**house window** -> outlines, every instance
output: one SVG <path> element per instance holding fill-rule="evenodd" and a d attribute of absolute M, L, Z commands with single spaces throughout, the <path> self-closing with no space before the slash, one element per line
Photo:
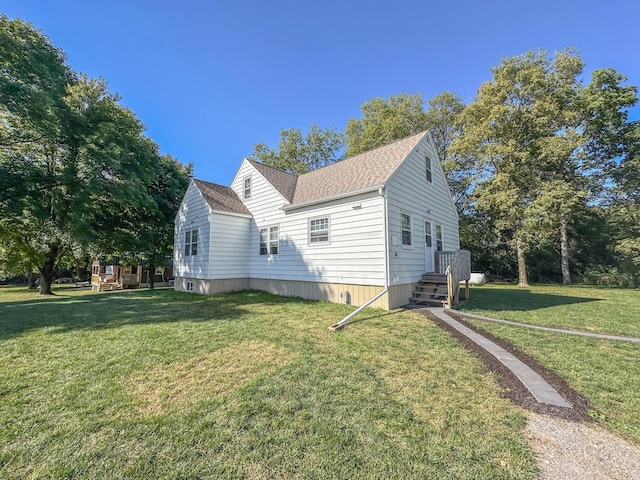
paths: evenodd
<path fill-rule="evenodd" d="M 425 156 L 426 166 L 426 179 L 428 182 L 432 182 L 432 164 L 431 159 L 427 156 L 426 158 Z"/>
<path fill-rule="evenodd" d="M 442 226 L 436 224 L 435 228 L 436 230 L 436 251 L 443 251 L 443 241 Z"/>
<path fill-rule="evenodd" d="M 402 246 L 411 246 L 412 244 L 411 215 L 406 213 L 401 213 L 401 226 Z"/>
<path fill-rule="evenodd" d="M 309 244 L 320 243 L 329 243 L 329 216 L 320 218 L 310 219 L 309 224 Z"/>
<path fill-rule="evenodd" d="M 246 177 L 244 180 L 244 188 L 243 193 L 244 191 L 243 198 L 246 200 L 251 198 L 251 177 Z"/>
<path fill-rule="evenodd" d="M 192 256 L 197 255 L 198 237 L 198 229 L 193 229 L 195 230 L 190 230 L 185 232 L 185 243 L 184 252 L 185 256 L 193 255 Z"/>
<path fill-rule="evenodd" d="M 279 226 L 271 226 L 269 232 L 269 252 L 272 256 L 279 253 Z"/>
<path fill-rule="evenodd" d="M 432 248 L 432 229 L 431 222 L 429 221 L 425 221 L 425 246 L 430 248 L 431 246 Z"/>
<path fill-rule="evenodd" d="M 268 253 L 268 248 L 267 244 L 268 240 L 268 228 L 261 228 L 260 231 L 260 255 L 267 255 Z"/>
<path fill-rule="evenodd" d="M 193 289 L 194 283 L 192 282 L 187 281 L 186 284 L 186 291 L 190 292 L 194 290 Z"/>
<path fill-rule="evenodd" d="M 260 255 L 275 255 L 279 253 L 279 226 L 271 226 L 260 228 Z"/>

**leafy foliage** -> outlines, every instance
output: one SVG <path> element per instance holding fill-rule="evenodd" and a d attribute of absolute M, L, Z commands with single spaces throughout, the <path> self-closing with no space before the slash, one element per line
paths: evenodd
<path fill-rule="evenodd" d="M 73 72 L 66 66 L 64 55 L 40 32 L 27 23 L 2 16 L 0 20 L 0 38 L 9 47 L 3 55 L 0 76 L 1 116 L 3 121 L 0 125 L 0 205 L 6 213 L 0 220 L 0 247 L 7 257 L 7 266 L 13 269 L 24 268 L 27 272 L 36 265 L 41 277 L 41 293 L 51 293 L 50 285 L 56 266 L 64 257 L 89 253 L 137 250 L 136 239 L 144 218 L 155 217 L 166 231 L 165 236 L 172 233 L 172 224 L 154 196 L 154 185 L 164 168 L 156 145 L 143 135 L 144 127 L 131 111 L 120 105 L 118 96 L 110 93 L 104 80 L 93 80 Z M 185 184 L 188 170 L 174 168 L 170 173 Z M 166 243 L 166 239 L 146 237 L 146 241 Z"/>
<path fill-rule="evenodd" d="M 266 165 L 277 168 L 290 173 L 301 174 L 333 163 L 341 159 L 340 153 L 344 145 L 344 139 L 343 134 L 331 128 L 323 129 L 314 124 L 310 128 L 307 134 L 303 136 L 300 130 L 295 128 L 281 130 L 279 143 L 277 149 L 271 149 L 264 143 L 254 144 L 253 158 Z"/>
<path fill-rule="evenodd" d="M 541 246 L 551 238 L 557 237 L 563 283 L 571 283 L 569 268 L 571 252 L 570 230 L 575 219 L 605 186 L 606 174 L 615 164 L 613 159 L 622 149 L 628 108 L 637 102 L 635 87 L 621 85 L 625 78 L 611 69 L 595 70 L 590 85 L 583 87 L 580 78 L 584 64 L 575 51 L 566 50 L 549 57 L 546 51 L 528 52 L 521 56 L 504 59 L 499 67 L 492 69 L 493 80 L 482 85 L 476 98 L 460 116 L 465 131 L 455 142 L 454 151 L 461 155 L 476 158 L 481 172 L 474 197 L 478 210 L 490 214 L 498 235 L 510 235 L 517 254 L 520 286 L 527 286 L 527 250 L 533 245 Z"/>

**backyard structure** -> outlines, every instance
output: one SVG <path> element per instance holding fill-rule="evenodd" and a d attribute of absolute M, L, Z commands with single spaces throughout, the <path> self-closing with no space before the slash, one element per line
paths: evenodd
<path fill-rule="evenodd" d="M 118 259 L 111 259 L 108 261 L 95 260 L 92 264 L 91 286 L 93 291 L 105 291 L 116 290 L 126 288 L 135 288 L 139 286 L 148 286 L 149 276 L 147 269 L 142 265 L 120 265 Z M 154 283 L 160 283 L 171 284 L 173 281 L 173 275 L 172 262 L 167 262 L 168 265 L 161 267 L 157 267 L 154 272 Z"/>
<path fill-rule="evenodd" d="M 458 216 L 430 135 L 423 132 L 390 144 L 299 176 L 244 158 L 229 188 L 192 178 L 175 220 L 174 270 L 176 290 L 209 294 L 247 289 L 262 290 L 281 295 L 361 305 L 385 291 L 372 305 L 390 310 L 412 301 L 456 302 L 459 280 L 468 280 L 469 254 L 459 251 Z"/>

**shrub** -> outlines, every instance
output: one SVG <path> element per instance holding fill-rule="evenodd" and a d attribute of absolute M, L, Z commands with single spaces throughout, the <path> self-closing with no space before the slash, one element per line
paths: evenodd
<path fill-rule="evenodd" d="M 634 287 L 635 281 L 634 276 L 628 273 L 621 272 L 615 267 L 596 267 L 598 268 L 588 269 L 584 272 L 583 280 L 585 284 L 606 286 L 613 287 Z"/>

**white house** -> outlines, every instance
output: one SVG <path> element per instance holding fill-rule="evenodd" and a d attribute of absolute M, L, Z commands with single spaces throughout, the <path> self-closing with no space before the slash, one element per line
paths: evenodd
<path fill-rule="evenodd" d="M 361 305 L 382 291 L 388 291 L 372 305 L 387 309 L 395 308 L 408 303 L 414 288 L 424 273 L 436 271 L 436 251 L 458 252 L 459 246 L 458 216 L 430 135 L 424 132 L 299 176 L 287 173 L 248 159 L 243 160 L 230 187 L 192 179 L 175 219 L 175 248 L 174 269 L 176 290 L 208 294 L 246 289 L 263 290 L 282 295 Z"/>

